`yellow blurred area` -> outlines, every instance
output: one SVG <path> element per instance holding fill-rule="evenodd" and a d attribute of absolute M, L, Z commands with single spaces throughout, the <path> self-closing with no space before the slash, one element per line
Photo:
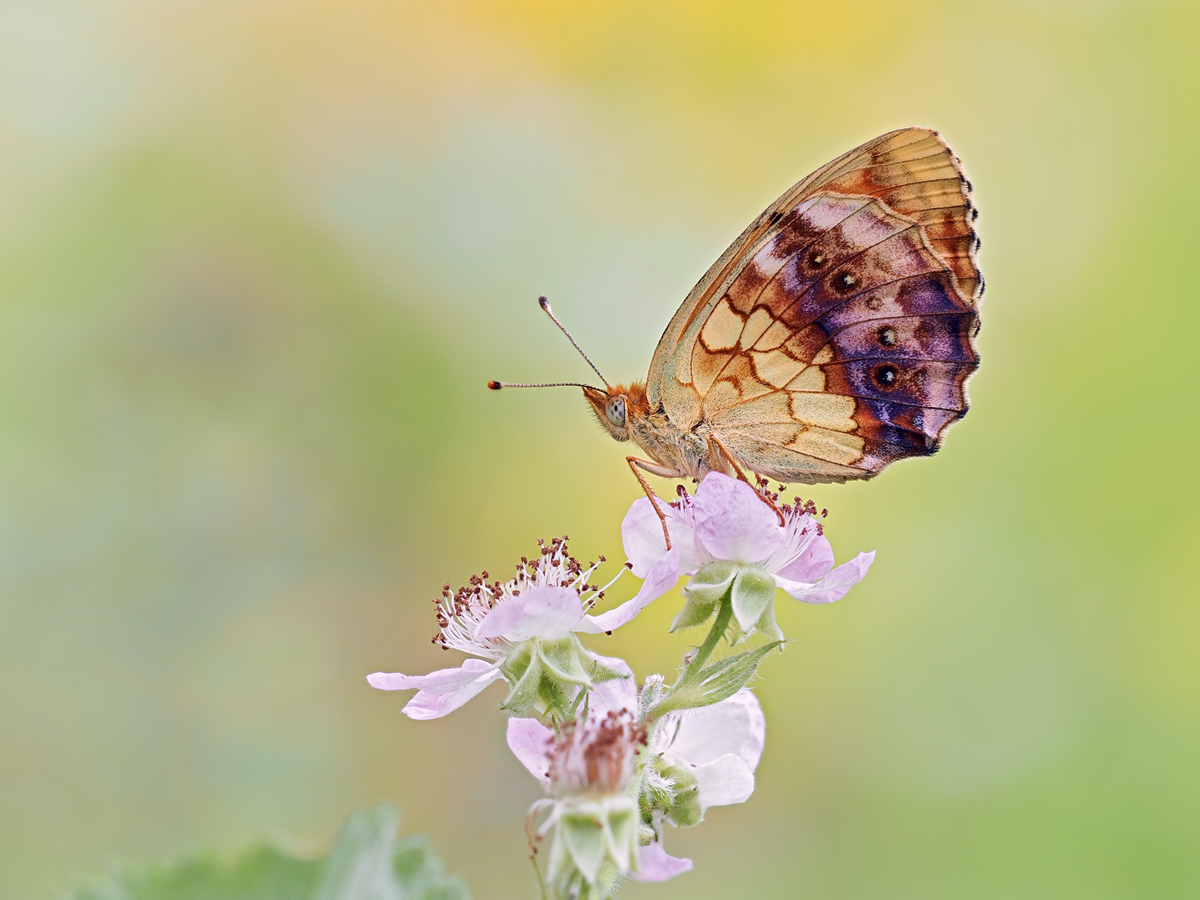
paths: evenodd
<path fill-rule="evenodd" d="M 413 723 L 397 714 L 404 697 L 369 690 L 364 674 L 457 664 L 429 642 L 439 589 L 485 568 L 503 577 L 538 538 L 567 533 L 578 556 L 621 562 L 619 521 L 639 489 L 575 391 L 487 393 L 485 380 L 574 380 L 590 373 L 532 302 L 543 292 L 611 381 L 643 378 L 659 334 L 688 289 L 751 218 L 798 178 L 857 143 L 904 124 L 936 126 L 961 156 L 976 188 L 987 287 L 972 410 L 935 459 L 901 463 L 870 483 L 812 488 L 840 560 L 876 548 L 876 567 L 845 600 L 825 609 L 778 601 L 788 647 L 761 668 L 769 738 L 752 800 L 667 837 L 670 851 L 696 858 L 697 870 L 666 885 L 631 885 L 622 897 L 1193 897 L 1200 894 L 1200 567 L 1197 241 L 1200 7 L 1193 3 L 1064 0 L 951 3 L 305 2 L 10 0 L 0 6 L 0 731 L 0 897 L 52 897 L 117 859 L 162 859 L 199 846 L 232 849 L 262 833 L 314 846 L 357 804 L 394 802 L 481 899 L 532 896 L 522 820 L 539 789 L 507 752 L 498 689 L 442 721 Z M 665 633 L 681 599 L 673 593 L 594 649 L 626 655 L 638 674 L 669 673 L 697 635 Z"/>

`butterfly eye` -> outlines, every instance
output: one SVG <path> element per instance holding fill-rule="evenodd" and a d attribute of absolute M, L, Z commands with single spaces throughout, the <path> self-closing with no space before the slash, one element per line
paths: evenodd
<path fill-rule="evenodd" d="M 606 409 L 606 415 L 611 423 L 619 427 L 625 427 L 626 413 L 625 402 L 624 397 L 614 397 L 608 403 Z"/>

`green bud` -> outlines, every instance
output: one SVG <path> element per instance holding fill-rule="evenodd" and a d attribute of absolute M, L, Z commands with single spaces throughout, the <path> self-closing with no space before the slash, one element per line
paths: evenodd
<path fill-rule="evenodd" d="M 704 818 L 700 805 L 698 783 L 694 774 L 687 767 L 670 766 L 662 768 L 662 774 L 673 783 L 673 800 L 666 814 L 677 826 L 686 827 L 699 823 Z"/>
<path fill-rule="evenodd" d="M 639 707 L 644 713 L 654 707 L 665 695 L 668 690 L 662 675 L 655 674 L 647 677 L 639 695 Z"/>

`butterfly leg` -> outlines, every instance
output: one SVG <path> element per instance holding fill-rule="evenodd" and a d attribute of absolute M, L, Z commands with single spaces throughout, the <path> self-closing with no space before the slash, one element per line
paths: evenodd
<path fill-rule="evenodd" d="M 772 500 L 761 492 L 750 482 L 733 456 L 731 452 L 720 439 L 713 434 L 709 434 L 707 440 L 711 462 L 716 463 L 718 458 L 716 451 L 725 459 L 736 475 L 738 479 L 755 489 L 755 493 L 766 505 L 774 511 L 778 518 L 781 526 L 785 525 L 786 521 L 782 512 Z"/>
<path fill-rule="evenodd" d="M 671 549 L 671 542 L 665 514 L 660 505 L 662 501 L 655 493 L 643 475 L 642 470 L 662 477 L 671 478 L 684 477 L 683 474 L 650 461 L 629 455 L 626 459 L 629 466 L 645 493 L 661 522 L 667 550 Z"/>

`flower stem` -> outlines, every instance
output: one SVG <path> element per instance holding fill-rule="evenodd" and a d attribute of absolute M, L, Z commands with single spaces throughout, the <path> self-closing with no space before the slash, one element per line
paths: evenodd
<path fill-rule="evenodd" d="M 718 611 L 713 626 L 705 640 L 689 663 L 676 683 L 676 687 L 682 685 L 696 678 L 704 665 L 711 655 L 720 639 L 724 634 L 732 617 L 732 601 L 731 591 L 726 593 L 718 603 Z"/>

